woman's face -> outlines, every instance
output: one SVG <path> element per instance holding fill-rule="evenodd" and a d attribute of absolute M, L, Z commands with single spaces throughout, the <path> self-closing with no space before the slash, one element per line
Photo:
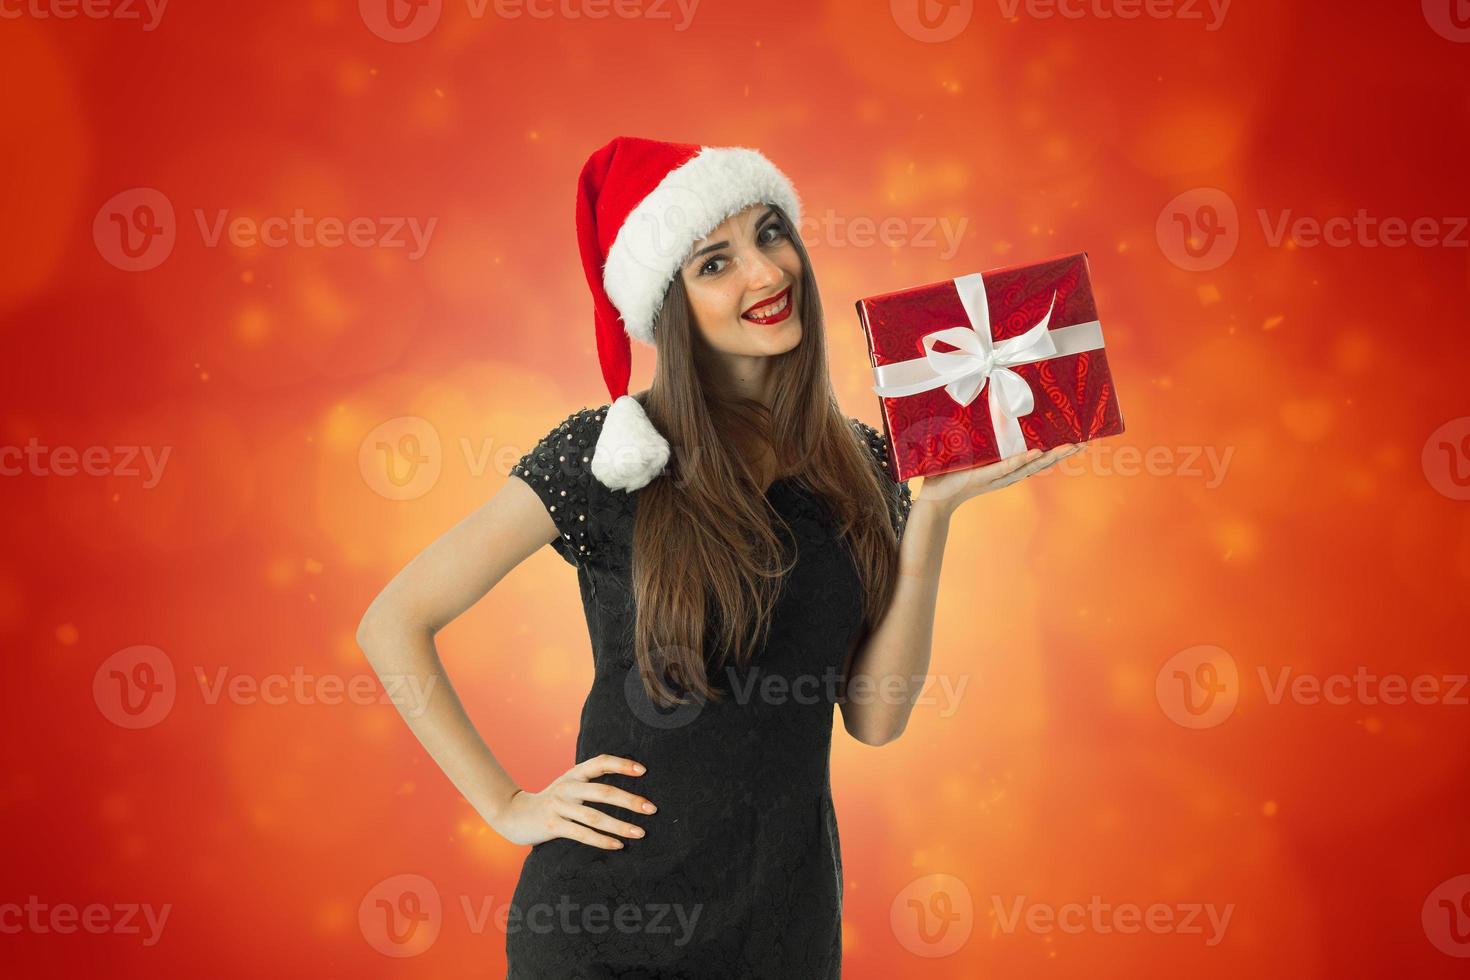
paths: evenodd
<path fill-rule="evenodd" d="M 787 352 L 799 343 L 803 329 L 800 317 L 801 258 L 780 215 L 767 204 L 757 204 L 735 214 L 694 245 L 680 272 L 693 316 L 695 331 L 708 347 L 723 355 L 739 357 L 766 357 Z"/>

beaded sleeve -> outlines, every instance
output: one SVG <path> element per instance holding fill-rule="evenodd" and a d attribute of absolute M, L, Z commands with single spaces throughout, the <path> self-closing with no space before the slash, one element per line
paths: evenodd
<path fill-rule="evenodd" d="M 595 537 L 594 509 L 597 503 L 600 486 L 592 476 L 590 462 L 603 416 L 600 409 L 586 408 L 574 413 L 545 435 L 511 470 L 511 474 L 525 481 L 543 502 L 559 533 L 550 543 L 554 550 L 573 566 L 584 565 L 593 552 Z"/>
<path fill-rule="evenodd" d="M 896 534 L 901 541 L 912 503 L 911 491 L 907 481 L 895 482 L 888 471 L 888 447 L 886 439 L 880 430 L 854 418 L 853 423 L 866 445 L 880 474 L 880 481 L 888 492 L 890 517 Z"/>

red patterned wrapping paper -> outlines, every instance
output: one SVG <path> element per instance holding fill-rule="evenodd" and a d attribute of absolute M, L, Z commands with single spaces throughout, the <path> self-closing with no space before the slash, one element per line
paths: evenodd
<path fill-rule="evenodd" d="M 1002 459 L 985 391 L 963 407 L 942 386 L 915 394 L 880 398 L 891 475 L 896 481 L 976 467 Z M 1011 366 L 1030 386 L 1035 410 L 1017 419 L 1027 448 L 1045 449 L 1121 433 L 1125 430 L 1104 348 Z M 1098 320 L 1085 252 L 982 273 L 992 338 L 997 342 L 1019 337 L 1042 321 L 1051 305 L 1050 331 Z M 947 328 L 972 326 L 953 279 L 857 300 L 856 306 L 874 368 L 925 357 L 924 335 Z M 940 340 L 934 349 L 953 352 L 956 348 Z"/>

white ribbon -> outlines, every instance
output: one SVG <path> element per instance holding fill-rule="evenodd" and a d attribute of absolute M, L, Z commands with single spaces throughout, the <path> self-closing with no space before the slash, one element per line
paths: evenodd
<path fill-rule="evenodd" d="M 971 325 L 941 329 L 922 336 L 924 356 L 873 368 L 876 385 L 871 389 L 883 397 L 902 397 L 942 387 L 959 406 L 968 406 L 982 389 L 987 389 L 990 415 L 1001 459 L 1022 453 L 1027 449 L 1018 419 L 1035 411 L 1034 394 L 1023 377 L 1010 368 L 1014 366 L 1104 348 L 1099 320 L 1048 330 L 1056 298 L 1055 290 L 1044 318 L 1019 336 L 1003 341 L 993 341 L 986 292 L 981 273 L 957 277 L 953 282 Z M 957 351 L 934 351 L 937 341 L 952 345 Z"/>

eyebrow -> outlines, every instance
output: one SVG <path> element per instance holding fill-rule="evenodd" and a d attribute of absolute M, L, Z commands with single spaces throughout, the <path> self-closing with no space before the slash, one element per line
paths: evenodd
<path fill-rule="evenodd" d="M 710 252 L 729 247 L 729 241 L 724 241 L 712 244 L 692 254 L 685 264 L 693 261 L 703 255 Z M 761 216 L 757 223 L 757 233 L 767 220 L 777 213 L 774 207 Z"/>

